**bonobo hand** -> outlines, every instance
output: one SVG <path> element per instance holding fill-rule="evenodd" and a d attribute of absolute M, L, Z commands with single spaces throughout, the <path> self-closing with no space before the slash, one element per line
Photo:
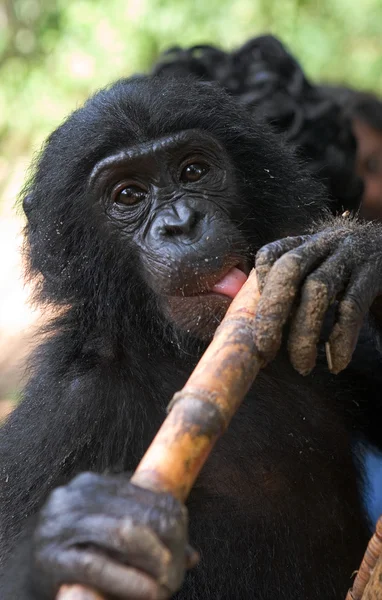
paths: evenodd
<path fill-rule="evenodd" d="M 350 361 L 365 315 L 375 299 L 382 293 L 382 227 L 375 223 L 362 223 L 343 217 L 332 221 L 330 225 L 311 235 L 287 238 L 265 245 L 258 253 L 256 259 L 256 269 L 262 295 L 258 306 L 256 328 L 256 345 L 268 362 L 274 357 L 281 344 L 282 328 L 292 313 L 288 343 L 289 352 L 292 364 L 302 374 L 308 374 L 315 365 L 317 352 L 316 347 L 326 312 L 331 303 L 338 300 L 335 323 L 329 339 L 329 368 L 335 374 L 344 369 Z"/>
<path fill-rule="evenodd" d="M 187 509 L 169 494 L 157 494 L 133 485 L 126 476 L 107 476 L 85 473 L 78 476 L 64 487 L 57 488 L 51 495 L 41 512 L 34 539 L 33 581 L 39 598 L 53 599 L 62 583 L 81 583 L 100 591 L 108 598 L 127 600 L 145 600 L 170 597 L 181 585 L 186 569 L 196 565 L 198 554 L 187 545 Z"/>

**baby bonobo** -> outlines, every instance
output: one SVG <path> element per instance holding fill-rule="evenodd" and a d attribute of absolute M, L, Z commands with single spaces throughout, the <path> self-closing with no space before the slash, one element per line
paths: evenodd
<path fill-rule="evenodd" d="M 107 600 L 147 600 L 172 596 L 184 600 L 338 600 L 344 597 L 364 551 L 368 533 L 358 489 L 362 475 L 352 442 L 357 434 L 381 446 L 380 376 L 355 355 L 349 367 L 338 375 L 351 357 L 365 316 L 375 313 L 368 321 L 377 340 L 379 334 L 378 299 L 381 292 L 382 227 L 358 222 L 351 218 L 327 216 L 325 194 L 280 139 L 216 85 L 161 76 L 124 80 L 96 94 L 50 136 L 22 197 L 27 218 L 26 239 L 30 276 L 36 279 L 36 299 L 54 307 L 52 323 L 32 361 L 33 371 L 20 404 L 0 431 L 2 600 L 53 600 L 61 584 L 79 582 L 99 590 Z M 226 434 L 220 440 L 197 481 L 186 508 L 170 497 L 134 487 L 128 480 L 164 418 L 167 402 L 185 383 L 230 304 L 255 264 L 263 291 L 258 313 L 257 346 L 269 363 L 257 379 Z M 319 336 L 330 304 L 335 307 L 328 331 L 332 374 L 328 368 Z M 380 359 L 370 340 L 368 350 L 376 361 Z M 280 346 L 285 323 L 288 348 Z"/>

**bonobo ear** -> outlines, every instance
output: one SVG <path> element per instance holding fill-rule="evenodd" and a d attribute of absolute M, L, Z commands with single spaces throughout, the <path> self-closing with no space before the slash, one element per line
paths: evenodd
<path fill-rule="evenodd" d="M 33 206 L 33 195 L 30 193 L 23 198 L 22 205 L 25 215 L 29 219 Z"/>

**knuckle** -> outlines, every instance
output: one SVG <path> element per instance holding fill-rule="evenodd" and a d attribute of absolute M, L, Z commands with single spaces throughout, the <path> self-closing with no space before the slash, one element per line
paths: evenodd
<path fill-rule="evenodd" d="M 70 503 L 69 498 L 69 494 L 67 486 L 60 486 L 52 491 L 48 497 L 46 502 L 42 508 L 40 512 L 40 517 L 43 519 L 48 519 L 61 514 L 67 511 Z"/>
<path fill-rule="evenodd" d="M 175 540 L 176 539 L 180 539 L 184 537 L 185 529 L 185 522 L 180 518 L 174 515 L 169 515 L 165 521 L 163 525 L 163 532 L 166 536 L 171 538 Z"/>
<path fill-rule="evenodd" d="M 168 515 L 174 516 L 178 519 L 182 519 L 184 515 L 188 515 L 187 508 L 180 502 L 171 494 L 161 494 L 162 508 L 166 511 Z"/>
<path fill-rule="evenodd" d="M 277 257 L 284 253 L 287 253 L 290 247 L 294 240 L 298 240 L 298 238 L 288 237 L 280 240 L 275 241 L 265 245 L 257 252 L 256 259 L 256 265 L 267 264 L 274 261 Z"/>
<path fill-rule="evenodd" d="M 280 257 L 277 261 L 275 266 L 282 267 L 298 266 L 299 267 L 302 261 L 301 249 L 294 249 L 287 252 Z"/>
<path fill-rule="evenodd" d="M 267 363 L 273 359 L 276 355 L 281 345 L 281 335 L 272 332 L 269 336 L 261 334 L 255 336 L 255 342 L 259 353 L 262 359 Z"/>
<path fill-rule="evenodd" d="M 347 298 L 342 301 L 341 306 L 341 314 L 342 318 L 351 323 L 359 320 L 363 313 L 364 309 L 361 300 L 357 295 L 353 295 L 349 294 Z"/>
<path fill-rule="evenodd" d="M 272 268 L 269 276 L 273 286 L 275 281 L 280 281 L 280 279 L 284 281 L 293 282 L 300 277 L 301 269 L 301 258 L 299 254 L 295 251 L 290 251 L 280 257 L 274 264 Z M 276 292 L 272 288 L 272 293 Z"/>
<path fill-rule="evenodd" d="M 304 290 L 305 294 L 318 300 L 327 300 L 329 293 L 329 286 L 327 282 L 322 277 L 317 275 L 318 274 L 313 273 L 306 278 L 304 286 Z"/>
<path fill-rule="evenodd" d="M 83 472 L 73 478 L 70 482 L 67 487 L 72 489 L 75 488 L 92 487 L 98 485 L 104 478 L 103 476 L 92 472 Z"/>
<path fill-rule="evenodd" d="M 274 243 L 266 245 L 259 250 L 258 251 L 256 255 L 255 262 L 256 267 L 266 265 L 272 260 L 274 252 L 273 249 Z"/>
<path fill-rule="evenodd" d="M 151 528 L 143 523 L 138 522 L 130 516 L 126 515 L 119 520 L 118 529 L 118 533 L 121 539 L 129 538 L 133 532 L 140 532 L 140 531 L 151 534 L 152 532 Z"/>

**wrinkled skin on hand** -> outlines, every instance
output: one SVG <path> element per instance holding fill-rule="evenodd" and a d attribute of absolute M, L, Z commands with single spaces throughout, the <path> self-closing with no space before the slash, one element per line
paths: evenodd
<path fill-rule="evenodd" d="M 106 599 L 135 600 L 167 599 L 180 588 L 186 569 L 195 565 L 198 559 L 197 553 L 187 545 L 188 510 L 169 494 L 159 494 L 134 486 L 126 476 L 107 476 L 85 473 L 78 476 L 67 485 L 56 489 L 51 495 L 40 514 L 39 521 L 34 537 L 34 583 L 40 597 L 53 600 L 61 584 L 74 582 L 86 585 L 101 592 Z"/>
<path fill-rule="evenodd" d="M 378 308 L 382 291 L 382 229 L 378 224 L 366 223 L 361 227 L 359 222 L 343 217 L 343 227 L 338 228 L 338 219 L 335 227 L 326 227 L 314 234 L 287 238 L 271 243 L 261 248 L 256 257 L 256 269 L 262 295 L 258 307 L 256 319 L 256 344 L 261 354 L 269 361 L 275 356 L 281 344 L 283 326 L 290 317 L 290 328 L 288 338 L 288 349 L 291 361 L 298 372 L 305 375 L 312 370 L 316 362 L 317 346 L 325 316 L 330 305 L 337 301 L 335 320 L 327 345 L 329 369 L 334 373 L 338 373 L 348 365 L 355 347 L 363 321 L 370 308 Z"/>

